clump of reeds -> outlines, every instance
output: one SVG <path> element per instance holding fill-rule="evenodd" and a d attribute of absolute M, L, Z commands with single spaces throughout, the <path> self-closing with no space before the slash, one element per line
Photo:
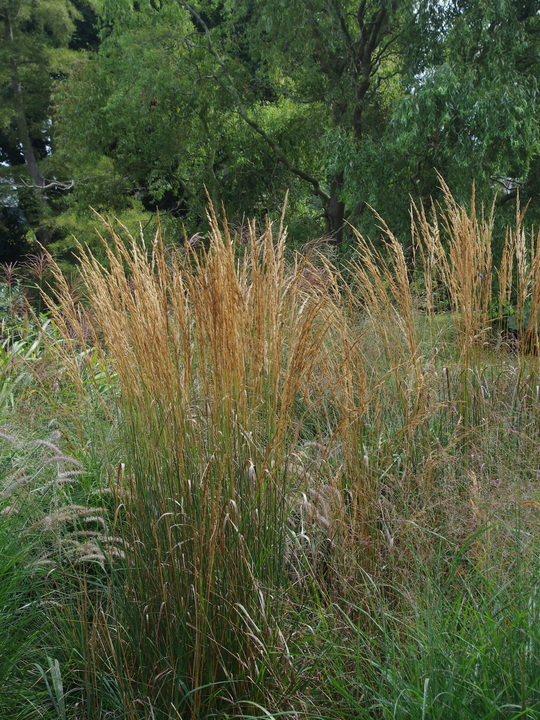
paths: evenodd
<path fill-rule="evenodd" d="M 449 301 L 459 334 L 462 356 L 468 361 L 471 347 L 496 346 L 497 333 L 502 334 L 503 345 L 527 353 L 538 353 L 538 325 L 540 313 L 540 242 L 534 232 L 527 233 L 524 226 L 526 208 L 522 209 L 518 198 L 515 223 L 507 232 L 498 261 L 493 235 L 494 229 L 494 204 L 488 216 L 483 209 L 477 211 L 474 188 L 468 210 L 454 199 L 448 187 L 441 178 L 444 202 L 442 207 L 432 207 L 430 216 L 423 207 L 412 206 L 412 236 L 421 269 L 425 296 L 425 309 L 430 314 L 442 310 L 436 295 L 447 297 Z M 516 342 L 510 341 L 513 333 Z"/>
<path fill-rule="evenodd" d="M 439 285 L 446 291 L 459 330 L 463 351 L 467 354 L 472 346 L 485 343 L 491 329 L 492 276 L 493 256 L 492 240 L 494 215 L 494 205 L 487 217 L 482 209 L 479 216 L 477 212 L 474 187 L 469 210 L 456 202 L 445 182 L 440 178 L 444 201 L 443 208 L 434 209 L 429 218 L 424 208 L 412 207 L 412 225 L 413 243 L 423 264 L 427 311 L 432 314 L 436 309 L 433 290 Z"/>
<path fill-rule="evenodd" d="M 270 224 L 259 238 L 251 225 L 248 247 L 240 254 L 234 240 L 211 213 L 209 250 L 198 252 L 189 243 L 180 251 L 167 252 L 159 233 L 151 244 L 120 234 L 109 224 L 110 245 L 105 245 L 106 266 L 81 248 L 81 273 L 93 326 L 88 333 L 88 315 L 74 300 L 61 273 L 57 270 L 55 303 L 50 302 L 51 312 L 65 342 L 58 348 L 80 397 L 96 391 L 96 366 L 120 392 L 107 395 L 108 411 L 118 424 L 121 468 L 112 487 L 118 503 L 114 532 L 129 550 L 122 575 L 112 579 L 110 604 L 92 608 L 87 651 L 94 671 L 93 692 L 99 694 L 100 677 L 114 676 L 127 718 L 133 716 L 134 702 L 146 704 L 145 714 L 200 716 L 209 706 L 237 705 L 245 694 L 255 698 L 263 677 L 265 696 L 284 693 L 284 677 L 294 683 L 284 619 L 289 587 L 299 594 L 315 586 L 330 598 L 355 596 L 360 569 L 376 563 L 383 507 L 410 492 L 416 467 L 433 452 L 426 426 L 440 408 L 433 386 L 441 382 L 421 353 L 414 316 L 414 302 L 402 247 L 386 227 L 388 262 L 358 235 L 358 260 L 351 266 L 356 285 L 342 296 L 336 271 L 325 258 L 300 259 L 293 267 L 286 267 L 284 228 L 275 237 Z M 396 441 L 408 444 L 396 473 L 391 472 Z M 391 549 L 396 528 L 384 517 L 384 541 Z M 372 345 L 380 345 L 384 356 L 372 364 Z"/>
<path fill-rule="evenodd" d="M 111 225 L 106 267 L 81 249 L 81 271 L 93 318 L 92 343 L 119 389 L 117 412 L 125 468 L 113 489 L 120 503 L 115 531 L 130 547 L 121 587 L 117 587 L 109 622 L 100 622 L 93 663 L 121 679 L 126 708 L 132 708 L 134 699 L 148 696 L 163 713 L 199 716 L 211 700 L 234 704 L 259 685 L 281 687 L 290 670 L 286 640 L 277 619 L 287 579 L 291 520 L 309 478 L 292 459 L 298 442 L 319 439 L 322 407 L 335 394 L 347 361 L 347 352 L 339 366 L 332 357 L 331 327 L 340 317 L 333 293 L 307 282 L 305 262 L 287 270 L 284 255 L 286 233 L 281 226 L 275 238 L 270 224 L 259 238 L 251 224 L 248 247 L 241 257 L 234 240 L 211 213 L 209 250 L 199 253 L 188 244 L 180 251 L 167 253 L 159 233 L 151 244 L 120 236 Z M 49 307 L 65 339 L 66 364 L 80 393 L 85 391 L 84 361 L 88 340 L 80 312 L 58 270 L 56 302 Z M 368 498 L 357 495 L 353 518 Z M 334 431 L 339 431 L 342 418 L 334 418 Z M 313 516 L 322 528 L 320 511 Z"/>
<path fill-rule="evenodd" d="M 526 208 L 522 210 L 518 202 L 516 209 L 516 218 L 514 226 L 507 230 L 499 271 L 498 317 L 502 330 L 516 335 L 518 348 L 524 352 L 539 355 L 540 285 L 540 236 L 532 231 L 528 234 L 524 226 Z"/>

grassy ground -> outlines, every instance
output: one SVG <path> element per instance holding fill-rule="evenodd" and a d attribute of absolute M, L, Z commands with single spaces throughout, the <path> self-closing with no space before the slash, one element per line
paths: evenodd
<path fill-rule="evenodd" d="M 501 265 L 493 267 L 490 220 L 456 206 L 449 194 L 437 217 L 415 212 L 416 272 L 412 276 L 400 246 L 387 228 L 383 252 L 358 237 L 357 254 L 343 278 L 322 254 L 285 261 L 285 230 L 270 227 L 241 246 L 210 216 L 209 248 L 166 249 L 159 235 L 145 244 L 108 225 L 105 263 L 82 250 L 77 296 L 57 268 L 46 315 L 33 319 L 7 311 L 0 358 L 0 706 L 8 718 L 163 720 L 220 717 L 484 719 L 540 717 L 538 556 L 540 376 L 536 319 L 540 301 L 538 241 L 525 235 L 521 216 L 508 236 Z"/>

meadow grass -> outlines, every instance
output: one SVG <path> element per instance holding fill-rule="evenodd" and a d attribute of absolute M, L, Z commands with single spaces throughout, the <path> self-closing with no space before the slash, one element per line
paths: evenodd
<path fill-rule="evenodd" d="M 446 187 L 446 204 L 429 214 L 413 207 L 414 269 L 398 241 L 381 220 L 384 243 L 377 248 L 358 234 L 356 256 L 342 276 L 322 252 L 287 259 L 285 227 L 256 229 L 236 240 L 210 211 L 207 247 L 167 248 L 159 231 L 149 242 L 107 222 L 101 258 L 80 247 L 79 297 L 51 258 L 55 289 L 47 298 L 51 322 L 42 354 L 16 347 L 8 362 L 33 373 L 38 420 L 31 436 L 3 431 L 12 455 L 0 493 L 17 499 L 18 537 L 32 537 L 34 560 L 48 564 L 47 627 L 31 677 L 41 717 L 156 719 L 224 717 L 397 718 L 540 718 L 537 622 L 539 422 L 538 311 L 538 241 L 525 233 L 522 212 L 507 237 L 500 262 L 493 259 L 493 216 L 457 206 Z M 5 424 L 15 428 L 29 408 L 27 386 L 10 367 L 3 394 L 18 401 L 4 404 Z M 43 433 L 47 407 L 60 436 Z"/>

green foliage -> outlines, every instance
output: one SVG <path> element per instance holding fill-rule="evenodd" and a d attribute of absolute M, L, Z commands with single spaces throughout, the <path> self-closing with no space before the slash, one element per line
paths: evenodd
<path fill-rule="evenodd" d="M 17 221 L 4 226 L 11 252 L 8 261 L 15 260 L 31 249 L 36 238 L 45 245 L 58 235 L 58 227 L 53 218 L 62 210 L 57 206 L 61 189 L 69 186 L 50 163 L 51 145 L 51 97 L 53 85 L 65 77 L 74 61 L 77 44 L 77 31 L 83 20 L 82 10 L 90 23 L 95 6 L 92 1 L 50 0 L 38 4 L 24 0 L 4 0 L 0 4 L 0 18 L 3 40 L 0 50 L 0 124 L 0 203 L 4 206 L 2 215 L 13 215 Z M 46 190 L 52 193 L 47 197 Z"/>
<path fill-rule="evenodd" d="M 3 97 L 0 126 L 6 208 L 15 204 L 23 210 L 28 223 L 10 229 L 21 253 L 30 237 L 27 227 L 39 228 L 38 240 L 68 249 L 73 214 L 88 218 L 88 207 L 115 214 L 163 211 L 176 239 L 184 222 L 190 236 L 203 228 L 207 192 L 217 208 L 223 201 L 233 222 L 240 224 L 247 210 L 277 216 L 285 193 L 289 191 L 291 237 L 299 242 L 326 231 L 339 243 L 350 236 L 345 220 L 375 237 L 380 235 L 366 206 L 373 205 L 390 221 L 406 246 L 409 236 L 408 195 L 427 207 L 431 197 L 441 198 L 438 173 L 442 173 L 461 203 L 466 201 L 471 181 L 475 178 L 478 197 L 489 204 L 494 196 L 499 204 L 513 213 L 518 187 L 536 221 L 538 189 L 538 3 L 517 0 L 440 3 L 433 0 L 315 0 L 311 3 L 258 0 L 132 2 L 128 0 L 106 0 L 98 5 L 57 0 L 36 6 L 25 0 L 4 1 L 0 8 L 5 25 L 19 8 L 13 40 L 0 50 L 0 91 Z M 22 170 L 26 161 L 35 185 L 50 178 L 49 189 L 31 201 L 23 196 Z M 94 26 L 98 10 L 99 43 Z M 511 218 L 502 211 L 499 224 Z"/>
<path fill-rule="evenodd" d="M 31 141 L 43 158 L 45 154 L 51 89 L 53 76 L 58 76 L 65 72 L 73 58 L 66 48 L 75 30 L 75 22 L 80 17 L 76 5 L 69 0 L 50 0 L 45 3 L 36 4 L 23 0 L 3 0 L 0 6 L 0 14 L 6 35 L 0 54 L 0 89 L 2 100 L 2 113 L 0 117 L 0 129 L 2 133 L 2 149 L 9 156 L 23 140 L 20 136 L 21 111 L 27 125 Z M 18 98 L 13 88 L 15 71 L 22 88 L 22 98 Z M 12 42 L 8 42 L 8 27 L 13 36 Z"/>
<path fill-rule="evenodd" d="M 231 215 L 240 221 L 247 207 L 259 208 L 261 212 L 278 212 L 290 182 L 290 176 L 267 144 L 251 130 L 238 115 L 238 109 L 225 83 L 249 85 L 248 69 L 233 57 L 222 67 L 206 49 L 203 38 L 195 33 L 189 14 L 173 3 L 166 3 L 158 10 L 143 5 L 136 11 L 125 5 L 106 4 L 104 17 L 107 28 L 99 55 L 93 60 L 81 63 L 58 95 L 59 111 L 56 127 L 56 162 L 76 170 L 78 177 L 72 200 L 81 207 L 89 203 L 98 209 L 118 210 L 137 199 L 150 211 L 158 207 L 176 217 L 180 216 L 195 229 L 205 215 L 206 189 L 215 202 L 225 202 Z M 314 114 L 307 125 L 303 108 L 283 97 L 278 103 L 270 103 L 249 90 L 245 101 L 251 105 L 253 118 L 265 128 L 295 162 L 308 165 L 314 161 L 308 137 L 323 132 L 323 125 Z M 305 192 L 297 182 L 292 184 L 291 203 L 304 202 Z"/>
<path fill-rule="evenodd" d="M 498 190 L 500 205 L 515 196 L 517 186 L 528 199 L 533 191 L 540 138 L 536 121 L 538 96 L 538 17 L 536 3 L 507 2 L 493 3 L 442 4 L 422 3 L 409 33 L 409 60 L 402 84 L 402 91 L 395 101 L 388 135 L 384 141 L 392 152 L 400 172 L 406 171 L 415 192 L 425 201 L 438 190 L 435 170 L 443 175 L 461 202 L 466 198 L 471 179 L 475 178 L 478 195 L 489 204 Z M 393 175 L 392 164 L 388 172 Z"/>
<path fill-rule="evenodd" d="M 26 694 L 30 661 L 35 657 L 35 644 L 38 637 L 42 615 L 33 592 L 40 573 L 28 565 L 32 554 L 32 542 L 21 541 L 16 524 L 5 517 L 6 502 L 2 499 L 0 503 L 0 509 L 2 520 L 0 524 L 0 706 L 3 712 L 11 718 L 27 718 L 31 716 L 28 708 L 23 712 L 24 704 L 21 695 Z"/>
<path fill-rule="evenodd" d="M 352 21 L 348 6 L 327 8 L 323 1 L 308 15 L 295 5 L 280 6 L 261 2 L 244 8 L 237 5 L 191 7 L 184 3 L 165 2 L 160 6 L 111 2 L 104 5 L 104 38 L 98 56 L 74 75 L 64 97 L 59 96 L 58 145 L 72 159 L 108 156 L 148 208 L 154 203 L 193 220 L 204 216 L 203 182 L 214 201 L 224 201 L 232 218 L 239 219 L 248 207 L 273 211 L 290 188 L 292 207 L 310 208 L 311 219 L 324 216 L 337 233 L 344 218 L 330 218 L 329 207 L 345 190 L 339 177 L 361 149 L 357 141 L 373 130 L 378 137 L 383 107 L 396 85 L 384 76 L 395 63 L 382 48 L 381 56 L 370 58 L 397 30 L 396 3 L 362 5 L 362 22 Z M 366 31 L 362 24 L 371 18 L 378 29 L 368 61 L 355 54 L 354 37 L 367 44 Z M 336 136 L 344 140 L 343 152 L 334 153 Z M 375 88 L 366 97 L 362 82 Z M 361 63 L 365 77 L 359 77 Z M 356 98 L 354 87 L 363 95 Z"/>
<path fill-rule="evenodd" d="M 468 718 L 472 720 L 538 718 L 540 711 L 540 677 L 538 673 L 540 638 L 538 631 L 538 585 L 536 579 L 538 558 L 535 554 L 525 563 L 515 557 L 507 582 L 501 582 L 494 569 L 485 571 L 473 567 L 463 574 L 463 563 L 472 546 L 489 529 L 484 528 L 458 549 L 451 547 L 441 536 L 438 541 L 425 536 L 424 542 L 439 544 L 432 563 L 417 570 L 422 579 L 420 587 L 378 587 L 372 578 L 366 580 L 367 601 L 364 605 L 348 608 L 342 617 L 352 634 L 348 648 L 342 654 L 336 649 L 330 661 L 336 672 L 332 687 L 345 703 L 344 716 L 366 718 L 375 716 L 387 719 L 421 718 L 425 720 Z M 438 564 L 445 555 L 451 561 L 450 572 L 443 574 Z M 351 655 L 357 670 L 346 679 L 347 657 Z"/>

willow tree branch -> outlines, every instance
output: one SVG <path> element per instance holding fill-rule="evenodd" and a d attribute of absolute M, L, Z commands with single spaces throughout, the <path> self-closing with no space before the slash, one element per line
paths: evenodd
<path fill-rule="evenodd" d="M 319 182 L 316 178 L 290 162 L 282 148 L 264 129 L 257 121 L 251 118 L 243 101 L 226 67 L 225 61 L 215 47 L 208 27 L 199 13 L 185 0 L 177 0 L 180 5 L 189 12 L 205 36 L 206 46 L 209 53 L 215 60 L 222 70 L 227 82 L 219 81 L 222 86 L 233 98 L 237 107 L 237 112 L 244 122 L 256 132 L 271 149 L 277 158 L 288 171 L 312 186 L 315 194 L 326 204 L 330 199 L 330 195 L 322 189 Z"/>

